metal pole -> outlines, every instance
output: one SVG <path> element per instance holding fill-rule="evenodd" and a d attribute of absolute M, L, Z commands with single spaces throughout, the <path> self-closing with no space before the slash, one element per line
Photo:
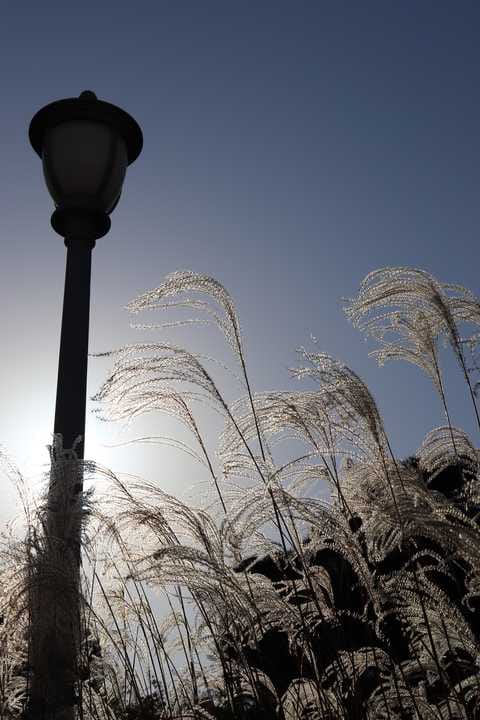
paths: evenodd
<path fill-rule="evenodd" d="M 78 675 L 80 624 L 81 496 L 83 486 L 83 472 L 77 461 L 84 458 L 84 449 L 90 296 L 91 256 L 95 241 L 67 238 L 65 242 L 67 250 L 54 432 L 63 436 L 63 450 L 75 450 L 76 456 L 69 457 L 62 453 L 53 453 L 47 504 L 45 547 L 37 571 L 37 586 L 31 611 L 32 635 L 32 657 L 34 674 L 27 717 L 33 720 L 73 720 L 75 715 L 75 682 Z"/>
<path fill-rule="evenodd" d="M 76 239 L 66 239 L 67 253 L 58 373 L 54 433 L 63 435 L 63 448 L 72 449 L 77 438 L 82 437 L 75 447 L 78 459 L 84 459 L 84 448 L 88 347 L 90 298 L 91 256 L 95 242 Z"/>

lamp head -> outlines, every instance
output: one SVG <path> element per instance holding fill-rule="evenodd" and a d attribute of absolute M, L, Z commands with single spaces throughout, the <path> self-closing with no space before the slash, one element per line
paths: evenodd
<path fill-rule="evenodd" d="M 119 200 L 127 166 L 135 161 L 141 151 L 143 143 L 142 131 L 136 122 L 128 113 L 109 103 L 99 100 L 93 92 L 86 90 L 79 97 L 56 101 L 42 108 L 32 119 L 29 130 L 30 143 L 42 160 L 45 180 L 56 207 L 51 219 L 53 229 L 65 238 L 76 237 L 94 241 L 107 233 L 110 227 L 110 215 Z"/>

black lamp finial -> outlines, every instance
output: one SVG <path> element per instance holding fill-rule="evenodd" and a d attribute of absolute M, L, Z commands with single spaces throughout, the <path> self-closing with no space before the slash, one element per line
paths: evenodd
<path fill-rule="evenodd" d="M 94 101 L 98 99 L 96 95 L 93 91 L 89 90 L 85 90 L 83 91 L 82 91 L 79 97 L 80 100 Z"/>

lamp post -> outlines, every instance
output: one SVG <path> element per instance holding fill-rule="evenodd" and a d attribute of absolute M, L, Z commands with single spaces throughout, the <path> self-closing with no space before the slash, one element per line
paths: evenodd
<path fill-rule="evenodd" d="M 142 149 L 143 139 L 140 127 L 130 115 L 112 104 L 99 100 L 92 91 L 83 91 L 79 97 L 56 101 L 44 107 L 34 116 L 29 129 L 30 142 L 42 161 L 46 184 L 55 204 L 51 222 L 53 229 L 63 237 L 67 250 L 65 282 L 57 386 L 54 433 L 62 436 L 64 450 L 75 450 L 77 460 L 84 459 L 84 445 L 89 319 L 91 261 L 92 250 L 97 240 L 110 230 L 110 214 L 118 203 L 127 167 L 136 160 Z M 47 558 L 46 566 L 56 566 L 53 557 L 55 543 L 58 560 L 59 541 L 73 569 L 67 573 L 63 589 L 61 583 L 54 588 L 40 588 L 37 599 L 38 613 L 44 625 L 42 640 L 34 637 L 33 680 L 29 716 L 37 718 L 73 718 L 73 681 L 72 668 L 76 667 L 78 642 L 59 641 L 57 629 L 57 614 L 48 605 L 65 602 L 60 595 L 73 585 L 78 588 L 80 552 L 80 523 L 73 518 L 75 498 L 69 497 L 74 493 L 78 499 L 82 488 L 82 476 L 80 471 L 73 486 L 61 488 L 51 478 L 47 506 Z M 59 496 L 65 500 L 59 510 Z M 44 621 L 50 615 L 50 626 Z M 78 591 L 74 596 L 78 606 Z"/>

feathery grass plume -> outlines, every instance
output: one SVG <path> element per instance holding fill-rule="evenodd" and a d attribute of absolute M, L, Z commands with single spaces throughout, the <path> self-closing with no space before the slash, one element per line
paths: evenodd
<path fill-rule="evenodd" d="M 23 717 L 27 704 L 32 677 L 31 658 L 29 639 L 30 618 L 29 593 L 32 555 L 35 538 L 33 523 L 35 519 L 34 502 L 25 480 L 18 469 L 3 450 L 0 454 L 0 466 L 4 480 L 11 482 L 15 488 L 22 510 L 22 515 L 11 520 L 0 533 L 0 717 L 11 720 Z M 28 529 L 24 537 L 25 524 Z"/>
<path fill-rule="evenodd" d="M 135 577 L 151 581 L 153 577 L 157 585 L 168 584 L 175 581 L 185 585 L 198 596 L 207 595 L 211 589 L 215 597 L 227 591 L 233 582 L 233 596 L 238 595 L 238 578 L 226 563 L 224 542 L 213 521 L 204 511 L 194 510 L 155 487 L 144 484 L 136 487 L 130 484 L 128 489 L 119 483 L 120 494 L 117 499 L 120 503 L 120 512 L 117 517 L 115 531 L 124 535 L 128 527 L 132 530 L 140 526 L 141 530 L 139 546 L 135 545 L 133 552 Z M 121 510 L 122 502 L 126 510 Z"/>
<path fill-rule="evenodd" d="M 302 348 L 298 350 L 309 365 L 289 370 L 293 376 L 299 378 L 308 377 L 320 384 L 325 405 L 332 418 L 331 422 L 341 429 L 344 437 L 353 447 L 354 453 L 365 458 L 376 459 L 382 469 L 382 476 L 391 494 L 393 503 L 396 508 L 396 498 L 386 457 L 389 452 L 396 465 L 378 408 L 367 386 L 352 370 L 326 353 L 311 353 Z M 336 483 L 341 501 L 345 503 L 340 491 L 340 486 Z M 401 527 L 402 520 L 397 507 L 397 513 Z M 401 480 L 401 475 L 397 472 L 397 477 Z"/>
<path fill-rule="evenodd" d="M 19 717 L 25 708 L 30 677 L 28 658 L 27 630 L 28 626 L 28 611 L 25 594 L 26 579 L 25 575 L 28 546 L 19 541 L 10 533 L 4 533 L 2 539 L 0 554 L 0 717 L 8 720 Z"/>
<path fill-rule="evenodd" d="M 443 283 L 443 289 L 448 298 L 448 303 L 450 311 L 458 328 L 466 325 L 480 326 L 480 301 L 469 289 L 457 284 Z M 479 370 L 477 352 L 480 339 L 480 335 L 478 331 L 464 337 L 460 336 L 460 330 L 458 330 L 456 353 L 470 392 L 477 420 L 479 422 L 478 406 L 476 400 L 479 385 L 478 381 L 472 386 L 470 375 L 478 374 Z M 472 365 L 467 364 L 466 352 L 470 352 Z"/>
<path fill-rule="evenodd" d="M 299 379 L 309 377 L 321 386 L 321 394 L 317 402 L 321 400 L 325 409 L 329 413 L 331 422 L 337 430 L 342 430 L 345 435 L 359 451 L 363 451 L 366 456 L 376 456 L 386 450 L 386 436 L 382 419 L 371 393 L 361 379 L 347 366 L 326 353 L 313 353 L 301 348 L 299 352 L 302 358 L 308 365 L 290 369 L 291 375 Z"/>
<path fill-rule="evenodd" d="M 115 361 L 111 374 L 93 399 L 100 402 L 107 401 L 111 414 L 104 419 L 122 419 L 153 410 L 166 408 L 167 412 L 173 412 L 185 423 L 186 418 L 180 404 L 175 402 L 174 392 L 168 392 L 171 383 L 178 384 L 184 383 L 194 387 L 195 391 L 183 389 L 180 396 L 189 399 L 201 399 L 216 408 L 224 406 L 224 402 L 212 378 L 197 356 L 180 347 L 167 343 L 146 343 L 122 347 L 116 351 L 98 354 L 97 357 L 114 357 Z"/>
<path fill-rule="evenodd" d="M 138 313 L 143 310 L 165 310 L 173 308 L 183 308 L 191 310 L 199 310 L 207 314 L 211 320 L 222 332 L 231 348 L 240 356 L 242 352 L 242 344 L 240 324 L 232 298 L 222 285 L 216 280 L 206 275 L 188 271 L 178 271 L 168 275 L 160 286 L 139 296 L 127 305 L 127 309 L 133 313 Z M 208 295 L 209 301 L 203 301 L 187 298 L 171 302 L 165 299 L 181 295 L 187 292 L 191 292 Z M 223 318 L 211 303 L 212 299 L 223 310 Z M 205 323 L 205 319 L 193 319 L 189 318 L 187 323 Z M 174 326 L 181 325 L 183 321 L 173 322 Z M 159 327 L 168 327 L 172 325 L 163 325 Z"/>
<path fill-rule="evenodd" d="M 136 416 L 155 411 L 164 412 L 178 419 L 191 432 L 199 447 L 199 451 L 187 444 L 165 437 L 143 438 L 143 441 L 165 443 L 178 447 L 208 468 L 222 507 L 226 510 L 217 476 L 192 409 L 192 403 L 201 401 L 225 417 L 229 415 L 228 407 L 210 374 L 196 355 L 174 345 L 157 343 L 153 344 L 139 344 L 122 348 L 112 354 L 116 359 L 112 372 L 93 399 L 103 404 L 97 413 L 103 420 L 127 420 L 131 422 Z"/>
<path fill-rule="evenodd" d="M 118 531 L 125 536 L 128 530 L 141 528 L 140 543 L 132 552 L 135 563 L 135 577 L 166 585 L 177 582 L 194 590 L 200 596 L 218 593 L 220 588 L 232 592 L 232 601 L 238 594 L 239 579 L 228 563 L 228 552 L 220 531 L 213 520 L 206 512 L 188 507 L 185 503 L 151 485 L 144 483 L 135 486 L 132 482 L 125 493 L 123 484 L 117 484 L 119 492 L 117 499 L 121 508 L 116 523 Z M 241 609 L 245 600 L 240 595 Z"/>
<path fill-rule="evenodd" d="M 300 678 L 292 681 L 282 699 L 282 707 L 285 720 L 310 720 L 310 718 L 316 718 L 319 720 L 343 720 L 345 717 L 341 704 L 336 696 L 331 692 L 327 690 L 319 694 L 314 682 L 310 680 Z"/>
<path fill-rule="evenodd" d="M 387 359 L 403 359 L 418 366 L 430 377 L 442 400 L 449 425 L 450 421 L 438 356 L 438 341 L 442 340 L 450 345 L 461 368 L 471 397 L 477 422 L 480 429 L 480 419 L 467 365 L 464 348 L 469 343 L 461 338 L 458 322 L 478 324 L 480 304 L 471 292 L 459 285 L 441 283 L 432 275 L 419 269 L 404 267 L 388 267 L 369 273 L 361 284 L 358 296 L 348 302 L 345 312 L 354 325 L 381 343 L 381 348 L 371 353 L 382 366 Z M 387 340 L 390 335 L 399 336 L 397 341 Z M 470 338 L 470 345 L 475 345 L 475 338 Z"/>
<path fill-rule="evenodd" d="M 478 452 L 467 433 L 458 428 L 452 427 L 454 445 L 452 439 L 452 434 L 449 427 L 438 427 L 427 434 L 416 454 L 420 469 L 429 476 L 430 481 L 434 480 L 436 476 L 450 466 L 459 465 L 464 470 L 476 474 L 479 469 L 479 457 Z"/>
<path fill-rule="evenodd" d="M 396 330 L 396 321 L 420 313 L 426 318 L 433 338 L 445 337 L 457 348 L 459 335 L 443 285 L 427 272 L 415 268 L 401 267 L 393 268 L 389 267 L 377 270 L 368 274 L 361 284 L 357 298 L 351 299 L 344 310 L 354 325 L 381 341 L 387 332 Z M 401 310 L 391 310 L 378 315 L 380 309 L 397 307 Z M 423 341 L 422 334 L 419 341 Z"/>
<path fill-rule="evenodd" d="M 352 543 L 350 526 L 346 517 L 326 502 L 313 498 L 297 498 L 281 488 L 275 488 L 273 492 L 279 509 L 285 513 L 287 507 L 293 522 L 307 527 L 312 538 L 305 551 L 306 559 L 313 552 L 319 539 L 328 535 L 339 550 L 348 554 L 349 559 L 359 572 L 368 578 L 368 570 L 358 552 L 356 545 Z M 223 530 L 226 540 L 235 544 L 235 548 L 244 556 L 250 556 L 254 553 L 260 554 L 278 552 L 280 548 L 261 531 L 271 519 L 271 507 L 268 497 L 262 487 L 253 487 L 244 491 L 243 496 L 239 496 L 237 503 L 233 504 L 225 521 Z M 301 553 L 303 548 L 294 546 L 295 552 Z"/>
<path fill-rule="evenodd" d="M 71 668 L 57 656 L 63 658 L 65 649 L 77 632 L 72 630 L 70 621 L 74 614 L 70 601 L 76 602 L 77 592 L 69 594 L 68 589 L 72 586 L 67 555 L 76 553 L 60 549 L 62 532 L 65 540 L 73 525 L 82 526 L 88 509 L 88 498 L 80 498 L 76 486 L 77 476 L 73 469 L 67 471 L 67 465 L 76 465 L 73 457 L 66 458 L 62 450 L 60 440 L 56 438 L 55 449 L 51 448 L 52 466 L 50 476 L 55 489 L 50 498 L 55 506 L 53 515 L 46 511 L 45 501 L 39 505 L 28 490 L 22 476 L 9 460 L 5 459 L 6 474 L 14 481 L 23 510 L 24 518 L 19 523 L 26 535 L 22 541 L 16 538 L 11 528 L 1 534 L 0 553 L 0 717 L 5 718 L 22 718 L 27 711 L 30 716 L 46 711 L 41 706 L 45 699 L 54 705 L 57 696 L 66 713 L 65 717 L 71 715 L 72 697 L 65 697 L 62 681 L 67 676 L 68 685 L 72 692 L 78 678 L 76 664 Z M 58 484 L 63 480 L 70 480 L 63 493 Z M 52 630 L 57 635 L 54 640 L 51 636 Z M 74 516 L 69 520 L 70 507 Z M 53 464 L 54 452 L 57 458 Z"/>
<path fill-rule="evenodd" d="M 379 559 L 400 545 L 401 537 L 397 519 L 397 508 L 404 519 L 402 526 L 404 543 L 417 536 L 427 538 L 461 557 L 468 558 L 475 566 L 480 560 L 480 555 L 475 546 L 479 540 L 478 527 L 467 515 L 454 505 L 440 492 L 435 492 L 425 483 L 421 474 L 402 464 L 397 466 L 402 476 L 402 484 L 396 481 L 397 475 L 392 471 L 391 476 L 395 484 L 394 489 L 397 505 L 392 504 L 391 494 L 378 482 L 374 466 L 363 464 L 357 464 L 350 467 L 342 484 L 343 492 L 348 502 L 362 522 L 362 530 L 374 539 L 371 548 L 372 558 Z"/>
<path fill-rule="evenodd" d="M 308 452 L 300 457 L 292 460 L 283 468 L 276 468 L 277 474 L 288 475 L 289 471 L 296 472 L 295 464 L 316 458 L 323 460 L 323 467 L 318 469 L 319 477 L 328 474 L 335 483 L 335 468 L 330 466 L 328 460 L 333 465 L 337 451 L 337 443 L 342 431 L 335 423 L 321 393 L 307 392 L 272 392 L 270 393 L 258 393 L 254 395 L 255 415 L 262 430 L 263 436 L 269 440 L 269 449 L 275 444 L 284 443 L 290 440 L 299 440 L 307 446 Z M 247 399 L 242 398 L 230 407 L 236 425 L 227 425 L 220 436 L 218 452 L 225 475 L 231 475 L 234 470 L 252 473 L 252 460 L 245 450 L 244 439 L 248 443 L 256 438 L 256 422 L 250 410 Z M 274 465 L 272 451 L 268 452 L 267 464 Z"/>
<path fill-rule="evenodd" d="M 261 432 L 261 428 L 256 419 L 252 392 L 247 372 L 240 324 L 233 300 L 225 288 L 217 280 L 206 275 L 188 271 L 178 271 L 167 276 L 164 282 L 157 288 L 142 295 L 130 303 L 127 307 L 131 312 L 136 313 L 145 309 L 167 309 L 172 307 L 199 310 L 205 313 L 210 320 L 196 319 L 187 319 L 186 324 L 213 322 L 221 331 L 240 364 L 242 373 L 242 378 L 247 391 L 256 425 L 256 430 L 262 456 L 264 460 L 266 451 Z M 181 295 L 187 292 L 191 292 L 207 295 L 208 301 L 203 301 L 187 298 L 182 301 L 170 302 L 165 302 L 165 298 Z M 221 316 L 212 303 L 212 301 L 224 312 Z M 170 325 L 177 326 L 186 323 L 178 320 Z M 159 327 L 167 327 L 167 324 Z"/>

